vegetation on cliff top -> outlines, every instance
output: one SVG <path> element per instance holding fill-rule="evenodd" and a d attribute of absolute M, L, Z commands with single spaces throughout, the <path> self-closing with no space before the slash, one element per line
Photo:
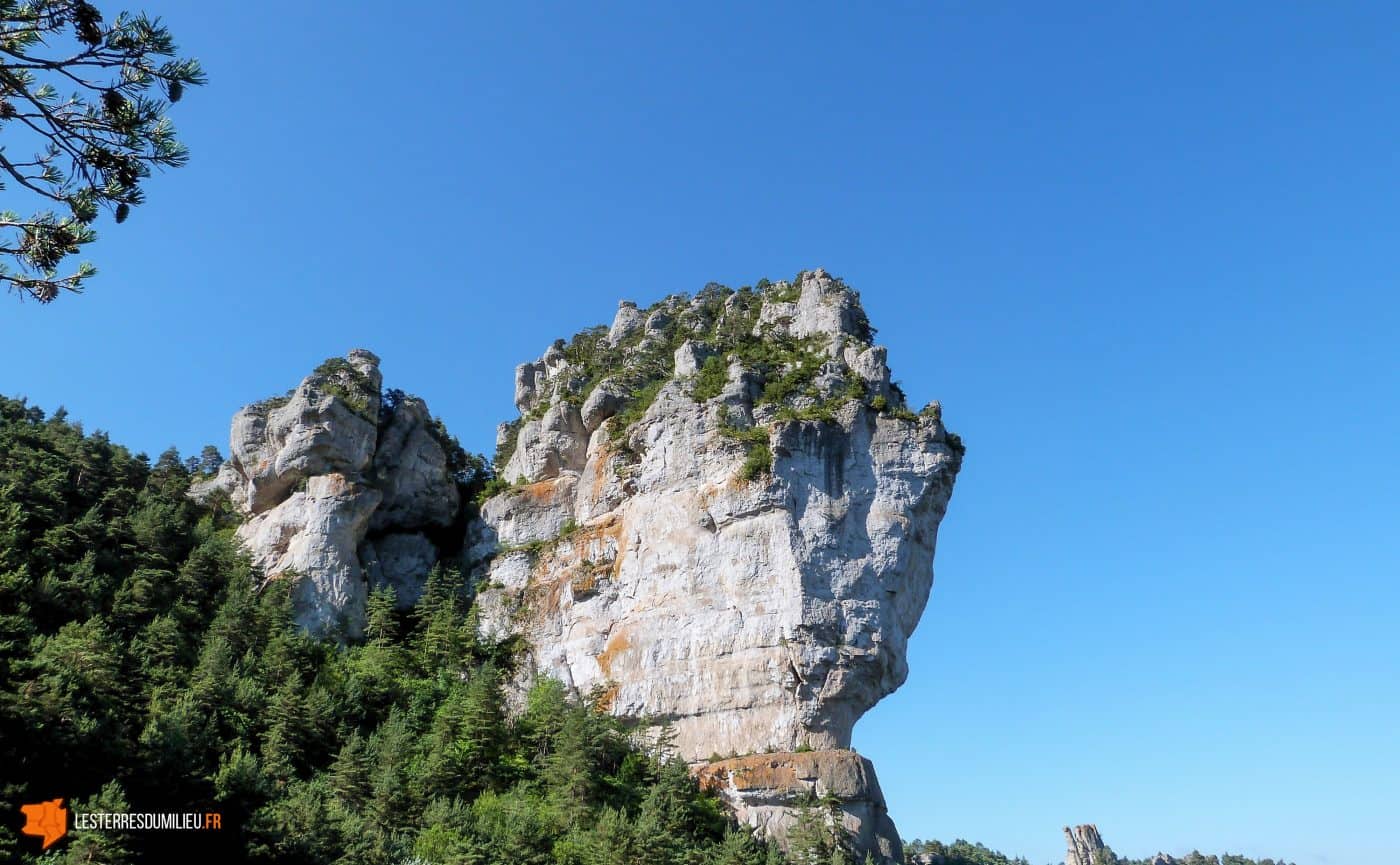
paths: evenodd
<path fill-rule="evenodd" d="M 914 419 L 897 385 L 892 386 L 893 399 L 867 393 L 866 384 L 850 369 L 841 392 L 824 399 L 814 384 L 826 359 L 816 338 L 795 338 L 772 329 L 757 337 L 753 333 L 765 304 L 797 301 L 805 272 L 798 273 L 790 283 L 765 280 L 736 289 L 711 282 L 693 296 L 675 293 L 637 311 L 641 321 L 653 321 L 652 327 L 639 327 L 615 345 L 611 343 L 607 324 L 583 329 L 561 345 L 571 369 L 558 398 L 580 406 L 605 379 L 625 393 L 625 406 L 608 423 L 614 446 L 624 451 L 627 428 L 642 418 L 664 384 L 674 377 L 674 352 L 688 340 L 708 354 L 691 382 L 691 395 L 701 402 L 719 395 L 727 382 L 731 357 L 758 376 L 763 386 L 755 405 L 776 407 L 778 420 L 831 420 L 840 406 L 857 399 L 886 414 Z M 516 447 L 516 434 L 522 422 L 542 417 L 551 402 L 547 395 L 532 410 L 509 424 L 509 432 L 497 449 L 493 464 L 499 474 Z M 772 466 L 765 442 L 749 442 L 743 475 L 752 479 Z M 853 309 L 855 341 L 868 346 L 876 333 L 858 302 Z M 859 299 L 859 295 L 836 279 L 837 283 Z"/>
<path fill-rule="evenodd" d="M 313 372 L 313 380 L 316 386 L 328 394 L 338 398 L 350 408 L 353 412 L 371 423 L 379 423 L 381 410 L 381 394 L 372 379 L 343 357 L 331 357 L 322 362 Z"/>

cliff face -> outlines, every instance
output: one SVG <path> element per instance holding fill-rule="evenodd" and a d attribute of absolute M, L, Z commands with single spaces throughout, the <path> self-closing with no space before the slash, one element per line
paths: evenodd
<path fill-rule="evenodd" d="M 293 602 L 298 623 L 312 633 L 355 640 L 361 634 L 368 590 L 383 584 L 395 587 L 401 605 L 416 601 L 426 574 L 439 557 L 438 546 L 427 536 L 453 524 L 459 509 L 459 493 L 425 403 L 412 396 L 384 404 L 377 356 L 355 349 L 346 358 L 329 360 L 287 395 L 249 405 L 233 416 L 230 437 L 230 456 L 213 479 L 194 485 L 190 495 L 205 502 L 224 495 L 244 518 L 237 535 L 267 579 L 294 578 Z"/>
<path fill-rule="evenodd" d="M 617 714 L 644 723 L 669 722 L 680 754 L 695 762 L 713 754 L 762 754 L 812 748 L 845 762 L 855 720 L 907 678 L 906 643 L 929 598 L 936 536 L 961 460 L 961 443 L 944 429 L 936 402 L 917 414 L 906 409 L 855 294 L 820 270 L 747 294 L 708 289 L 693 298 L 673 297 L 646 311 L 624 302 L 611 326 L 586 332 L 516 369 L 516 403 L 523 417 L 500 431 L 504 479 L 515 485 L 487 500 L 468 544 L 484 629 L 493 636 L 521 635 L 529 646 L 527 673 L 553 676 Z M 786 802 L 802 791 L 789 785 Z"/>
<path fill-rule="evenodd" d="M 936 405 L 919 415 L 898 411 L 882 348 L 872 347 L 857 296 L 819 270 L 760 294 L 672 299 L 645 316 L 625 303 L 609 331 L 586 334 L 591 345 L 556 346 L 517 371 L 517 405 L 525 415 L 503 475 L 519 485 L 486 501 L 469 553 L 478 560 L 484 625 L 494 633 L 525 635 L 536 671 L 557 677 L 583 694 L 599 688 L 619 716 L 669 720 L 685 757 L 848 747 L 854 721 L 906 679 L 905 647 L 929 596 L 936 536 L 959 464 L 960 444 L 944 430 Z M 590 355 L 610 351 L 622 360 L 601 380 L 589 382 Z"/>

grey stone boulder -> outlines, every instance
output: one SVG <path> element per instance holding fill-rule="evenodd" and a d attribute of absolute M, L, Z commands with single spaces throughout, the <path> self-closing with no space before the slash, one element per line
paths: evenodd
<path fill-rule="evenodd" d="M 533 409 L 539 398 L 540 392 L 546 381 L 546 368 L 542 361 L 534 361 L 520 364 L 516 367 L 515 376 L 514 403 L 518 411 L 525 413 Z"/>
<path fill-rule="evenodd" d="M 591 435 L 604 421 L 618 413 L 626 404 L 629 394 L 628 389 L 622 384 L 613 379 L 604 379 L 595 386 L 593 390 L 585 400 L 581 409 L 580 416 L 585 431 Z"/>
<path fill-rule="evenodd" d="M 851 364 L 852 369 L 865 381 L 871 394 L 877 394 L 890 397 L 890 371 L 886 361 L 887 351 L 884 346 L 872 346 L 856 354 Z"/>
<path fill-rule="evenodd" d="M 692 376 L 698 373 L 705 360 L 714 354 L 714 351 L 703 345 L 687 339 L 679 346 L 674 354 L 674 373 L 678 376 Z"/>
<path fill-rule="evenodd" d="M 526 422 L 520 430 L 516 448 L 502 473 L 508 482 L 532 482 L 552 478 L 567 470 L 580 471 L 585 463 L 588 434 L 578 408 L 571 403 L 559 402 L 549 407 L 541 419 Z"/>
<path fill-rule="evenodd" d="M 625 341 L 638 331 L 643 326 L 644 317 L 634 302 L 625 300 L 620 302 L 614 319 L 608 333 L 608 338 L 611 344 L 618 345 Z"/>

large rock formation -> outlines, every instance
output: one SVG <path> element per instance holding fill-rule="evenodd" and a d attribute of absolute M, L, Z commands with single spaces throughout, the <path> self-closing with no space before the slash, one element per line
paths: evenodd
<path fill-rule="evenodd" d="M 838 787 L 853 796 L 845 808 L 867 850 L 897 861 L 897 843 L 868 763 L 846 752 L 855 720 L 906 679 L 905 647 L 929 596 L 936 536 L 961 460 L 961 443 L 944 429 L 937 402 L 916 413 L 907 410 L 855 293 L 819 270 L 793 281 L 735 293 L 713 285 L 692 298 L 674 295 L 646 310 L 623 302 L 612 325 L 583 332 L 516 370 L 515 400 L 522 417 L 499 432 L 501 475 L 514 486 L 487 500 L 468 544 L 484 631 L 493 636 L 522 635 L 529 647 L 525 675 L 550 675 L 637 723 L 669 722 L 681 756 L 697 762 L 713 754 L 785 754 L 772 771 L 805 783 L 859 764 L 861 783 Z M 740 813 L 777 835 L 794 810 L 780 802 L 796 788 L 787 780 L 747 801 L 738 785 L 721 786 Z M 802 756 L 799 769 L 788 752 L 810 748 L 829 756 Z"/>
<path fill-rule="evenodd" d="M 1072 827 L 1063 827 L 1067 843 L 1066 865 L 1104 865 L 1105 846 L 1095 824 L 1085 824 Z"/>
<path fill-rule="evenodd" d="M 462 535 L 462 507 L 448 443 L 422 401 L 393 391 L 383 399 L 377 357 L 360 349 L 325 363 L 286 396 L 248 406 L 233 417 L 230 460 L 191 493 L 203 501 L 225 495 L 244 518 L 238 536 L 267 578 L 293 578 L 296 619 L 310 632 L 354 640 L 361 632 L 369 588 L 393 585 L 404 604 L 416 600 L 427 570 L 451 548 L 461 547 L 486 636 L 523 638 L 517 687 L 545 674 L 639 726 L 668 723 L 677 750 L 746 822 L 783 841 L 810 794 L 840 803 L 833 816 L 859 855 L 900 862 L 900 845 L 869 762 L 848 750 L 855 721 L 908 676 L 904 650 L 929 596 L 936 536 L 962 459 L 961 442 L 944 428 L 938 403 L 909 411 L 855 293 L 820 270 L 751 291 L 708 286 L 694 297 L 672 296 L 644 310 L 624 301 L 612 323 L 554 343 L 539 359 L 516 369 L 515 403 L 522 416 L 498 429 L 497 488 Z"/>
<path fill-rule="evenodd" d="M 429 568 L 440 558 L 437 545 L 428 537 L 454 524 L 459 510 L 459 495 L 442 441 L 423 401 L 413 396 L 382 402 L 378 358 L 366 350 L 353 350 L 343 359 L 330 359 L 285 396 L 249 405 L 234 415 L 230 437 L 230 456 L 213 479 L 194 485 L 190 494 L 201 501 L 224 495 L 244 518 L 237 535 L 266 578 L 295 578 L 293 595 L 296 620 L 311 633 L 354 639 L 361 633 L 368 589 L 381 584 L 395 587 L 401 604 L 413 603 Z"/>

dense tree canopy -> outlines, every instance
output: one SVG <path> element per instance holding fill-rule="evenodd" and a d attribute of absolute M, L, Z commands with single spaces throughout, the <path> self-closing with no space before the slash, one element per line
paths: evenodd
<path fill-rule="evenodd" d="M 167 114 L 168 104 L 179 101 L 186 87 L 205 82 L 197 60 L 180 58 L 169 31 L 155 18 L 123 12 L 108 20 L 86 0 L 0 0 L 0 126 L 6 145 L 0 149 L 0 187 L 6 194 L 0 225 L 0 281 L 18 295 L 49 303 L 63 290 L 78 292 L 96 269 L 86 262 L 71 266 L 65 262 L 96 237 L 92 227 L 102 209 L 109 209 L 119 223 L 144 199 L 142 184 L 154 167 L 179 167 L 188 157 Z M 36 211 L 23 216 L 15 209 Z"/>
<path fill-rule="evenodd" d="M 1028 860 L 1020 857 L 1011 858 L 998 851 L 992 850 L 979 843 L 976 844 L 960 839 L 948 844 L 935 840 L 925 841 L 920 838 L 905 843 L 906 856 L 921 854 L 932 854 L 941 865 L 1029 865 Z"/>

